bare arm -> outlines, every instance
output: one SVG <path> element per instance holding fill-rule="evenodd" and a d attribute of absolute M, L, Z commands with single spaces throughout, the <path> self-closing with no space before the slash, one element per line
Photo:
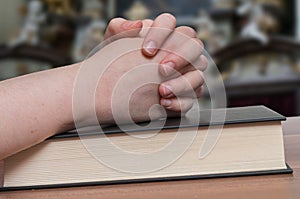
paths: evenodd
<path fill-rule="evenodd" d="M 0 159 L 36 144 L 53 135 L 73 128 L 72 115 L 72 88 L 78 65 L 70 65 L 72 66 L 63 67 L 22 76 L 4 81 L 0 83 L 0 109 L 1 113 L 0 132 Z"/>

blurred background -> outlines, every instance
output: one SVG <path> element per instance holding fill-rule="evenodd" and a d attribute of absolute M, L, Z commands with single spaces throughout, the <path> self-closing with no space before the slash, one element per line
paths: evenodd
<path fill-rule="evenodd" d="M 182 1 L 172 0 L 65 0 L 0 0 L 0 80 L 64 65 L 83 60 L 92 49 L 103 40 L 103 35 L 106 26 L 110 19 L 118 16 L 133 20 L 148 18 L 154 18 L 162 12 L 169 12 L 175 15 L 178 20 L 177 25 L 189 25 L 196 30 L 199 38 L 204 41 L 206 49 L 213 58 L 223 78 L 227 94 L 227 103 L 229 107 L 264 104 L 286 116 L 293 116 L 300 115 L 300 0 L 188 0 Z M 209 101 L 209 97 L 205 95 L 202 102 Z M 208 75 L 215 76 L 213 72 L 208 71 Z"/>

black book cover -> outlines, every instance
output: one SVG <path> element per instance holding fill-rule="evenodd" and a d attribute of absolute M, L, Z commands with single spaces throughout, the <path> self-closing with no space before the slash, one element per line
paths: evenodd
<path fill-rule="evenodd" d="M 286 164 L 287 168 L 286 169 L 272 170 L 256 171 L 244 172 L 222 173 L 215 174 L 197 175 L 190 175 L 171 177 L 163 177 L 151 178 L 137 179 L 121 180 L 107 181 L 85 182 L 79 183 L 57 184 L 43 185 L 29 186 L 7 187 L 0 187 L 0 191 L 11 191 L 26 190 L 39 189 L 60 188 L 64 188 L 75 187 L 88 186 L 107 185 L 122 184 L 137 183 L 158 182 L 180 180 L 195 180 L 199 179 L 222 178 L 234 177 L 253 176 L 267 175 L 282 174 L 292 174 L 293 170 L 288 166 L 290 165 Z"/>
<path fill-rule="evenodd" d="M 221 109 L 214 109 L 214 113 L 210 110 L 201 110 L 199 116 L 192 117 L 196 114 L 192 112 L 185 117 L 179 118 L 170 118 L 166 119 L 164 124 L 163 129 L 175 129 L 179 127 L 184 128 L 199 126 L 218 125 L 234 124 L 247 123 L 262 122 L 273 121 L 282 121 L 287 119 L 278 113 L 264 106 L 247 106 L 249 107 L 244 107 Z M 137 132 L 146 130 L 142 127 L 148 124 L 147 122 L 139 123 L 141 128 L 135 127 L 130 126 L 132 125 L 122 125 L 122 129 L 125 129 L 127 133 L 133 132 Z M 49 139 L 65 138 L 72 137 L 77 137 L 78 133 L 76 131 L 72 132 L 67 132 L 53 136 Z M 104 133 L 108 134 L 115 133 L 119 133 L 123 131 L 119 127 L 115 126 L 110 126 L 102 129 Z M 160 120 L 156 121 L 152 121 L 154 125 L 151 125 L 151 128 L 147 128 L 147 130 L 160 130 L 162 124 Z M 87 130 L 86 135 L 93 135 L 96 133 L 91 130 Z M 195 118 L 200 118 L 200 121 L 195 121 L 194 117 Z M 214 121 L 211 120 L 212 114 L 213 113 Z"/>

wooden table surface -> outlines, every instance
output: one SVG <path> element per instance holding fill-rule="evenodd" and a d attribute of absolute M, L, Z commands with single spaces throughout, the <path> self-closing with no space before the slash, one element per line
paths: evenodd
<path fill-rule="evenodd" d="M 220 198 L 224 199 L 229 198 L 257 199 L 261 198 L 266 199 L 266 198 L 279 199 L 300 198 L 300 117 L 292 117 L 283 123 L 286 158 L 287 162 L 294 170 L 293 174 L 258 176 L 242 177 L 226 178 L 210 179 L 192 180 L 146 183 L 127 184 L 84 187 L 36 190 L 0 192 L 0 199 L 13 198 L 18 198 L 22 199 L 27 198 L 35 199 L 73 198 L 106 198 L 104 199 L 117 198 L 143 199 L 152 198 L 199 198 Z M 0 168 L 0 173 L 2 172 L 3 164 Z"/>

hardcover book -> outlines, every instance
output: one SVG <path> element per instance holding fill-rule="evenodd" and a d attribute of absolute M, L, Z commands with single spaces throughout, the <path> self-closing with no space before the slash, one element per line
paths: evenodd
<path fill-rule="evenodd" d="M 84 146 L 77 132 L 69 132 L 57 135 L 33 147 L 9 157 L 4 160 L 4 183 L 1 190 L 12 190 L 95 185 L 173 180 L 254 175 L 285 173 L 291 173 L 292 171 L 285 162 L 283 138 L 281 122 L 285 117 L 263 106 L 253 106 L 249 107 L 231 108 L 226 109 L 226 115 L 224 125 L 210 122 L 211 110 L 204 110 L 200 112 L 200 122 L 193 122 L 193 113 L 186 118 L 177 118 L 167 119 L 160 133 L 154 133 L 160 128 L 154 124 L 146 130 L 137 126 L 133 128 L 124 126 L 123 130 L 118 127 L 108 127 L 103 129 L 104 134 L 98 137 L 96 132 L 87 132 L 83 139 L 89 143 L 89 147 Z M 158 169 L 145 171 L 141 168 L 156 164 L 155 155 L 152 162 L 144 162 L 139 159 L 131 159 L 130 164 L 126 165 L 128 161 L 123 153 L 118 153 L 114 150 L 109 150 L 100 144 L 102 139 L 107 139 L 120 149 L 138 154 L 146 154 L 161 150 L 177 138 L 179 123 L 182 133 L 179 141 L 178 147 L 171 150 L 165 150 L 159 160 L 166 160 L 177 153 L 183 143 L 187 141 L 196 130 L 195 136 L 190 144 L 183 153 L 167 165 L 162 166 Z M 202 158 L 199 152 L 209 137 L 214 136 L 215 142 L 211 151 Z M 208 129 L 212 128 L 222 128 L 221 133 L 217 136 Z M 111 160 L 116 166 L 107 165 L 105 160 Z M 101 158 L 92 153 L 90 149 L 94 149 Z M 124 129 L 127 129 L 125 134 Z"/>

